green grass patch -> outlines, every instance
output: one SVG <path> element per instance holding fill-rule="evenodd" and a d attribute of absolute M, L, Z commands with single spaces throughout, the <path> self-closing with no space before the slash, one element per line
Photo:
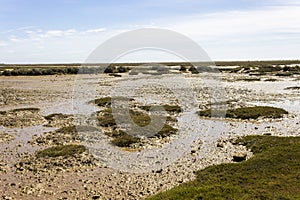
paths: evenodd
<path fill-rule="evenodd" d="M 7 111 L 0 111 L 0 114 L 3 115 L 7 114 Z"/>
<path fill-rule="evenodd" d="M 121 134 L 121 135 L 115 138 L 111 141 L 115 146 L 122 147 L 130 147 L 130 145 L 135 143 L 139 142 L 140 139 L 136 137 L 129 135 L 125 133 L 126 134 Z"/>
<path fill-rule="evenodd" d="M 96 105 L 101 107 L 110 106 L 111 104 L 111 97 L 102 97 L 104 98 L 99 98 L 92 101 L 91 102 L 96 104 Z"/>
<path fill-rule="evenodd" d="M 17 109 L 13 109 L 12 112 L 17 112 L 26 111 L 37 112 L 41 110 L 38 108 L 19 108 Z"/>
<path fill-rule="evenodd" d="M 52 113 L 54 114 L 50 114 L 46 116 L 43 117 L 47 120 L 53 120 L 54 118 L 65 119 L 71 116 L 72 115 L 68 115 L 60 113 Z"/>
<path fill-rule="evenodd" d="M 100 107 L 107 107 L 107 108 L 111 106 L 112 100 L 119 101 L 132 101 L 135 99 L 123 97 L 122 96 L 118 96 L 116 97 L 104 97 L 100 98 L 90 101 L 90 103 L 93 103 Z"/>
<path fill-rule="evenodd" d="M 279 108 L 272 107 L 266 106 L 256 106 L 252 107 L 248 107 L 240 108 L 225 110 L 212 110 L 210 109 L 197 112 L 199 116 L 210 117 L 218 117 L 225 116 L 226 118 L 243 119 L 256 119 L 261 117 L 262 118 L 279 118 L 284 117 L 282 116 L 289 113 L 283 109 Z"/>
<path fill-rule="evenodd" d="M 216 199 L 233 199 L 246 200 L 250 199 L 277 200 L 293 200 L 300 199 L 300 137 L 287 137 L 285 138 L 269 136 L 248 136 L 240 139 L 239 143 L 243 144 L 253 151 L 254 156 L 248 160 L 239 163 L 223 164 L 209 167 L 203 170 L 196 172 L 197 177 L 195 181 L 185 183 L 168 191 L 152 196 L 148 200 L 197 200 L 201 199 L 205 200 Z"/>
<path fill-rule="evenodd" d="M 167 124 L 165 124 L 161 130 L 155 135 L 158 136 L 165 138 L 163 137 L 167 137 L 169 136 L 177 133 L 178 129 L 175 128 Z"/>
<path fill-rule="evenodd" d="M 287 76 L 291 76 L 294 74 L 290 72 L 278 72 L 274 75 L 276 76 L 280 76 L 283 77 Z"/>
<path fill-rule="evenodd" d="M 97 115 L 97 117 L 99 124 L 102 127 L 109 127 L 116 126 L 116 123 L 114 117 L 112 113 L 112 109 L 110 108 L 97 112 L 98 117 Z"/>
<path fill-rule="evenodd" d="M 82 152 L 86 151 L 86 147 L 82 145 L 57 145 L 59 146 L 54 146 L 37 152 L 37 157 L 59 157 L 61 156 L 66 157 L 75 156 L 73 155 L 84 153 Z"/>
<path fill-rule="evenodd" d="M 242 78 L 235 80 L 237 81 L 241 81 L 252 82 L 259 81 L 262 79 L 258 78 Z"/>
<path fill-rule="evenodd" d="M 293 87 L 288 87 L 284 89 L 286 90 L 300 90 L 300 87 L 299 86 L 295 86 Z"/>
<path fill-rule="evenodd" d="M 150 116 L 141 112 L 130 110 L 130 114 L 133 121 L 133 122 L 139 126 L 143 127 L 149 125 L 151 122 L 151 118 L 149 117 Z"/>
<path fill-rule="evenodd" d="M 182 112 L 182 110 L 180 106 L 176 105 L 171 105 L 165 104 L 167 105 L 163 105 L 163 107 L 165 110 L 166 111 L 172 113 L 178 113 Z M 139 108 L 146 111 L 150 111 L 151 107 L 154 107 L 155 109 L 155 105 L 151 106 L 152 105 L 146 105 L 144 106 L 139 106 Z"/>
<path fill-rule="evenodd" d="M 274 82 L 278 81 L 278 79 L 270 78 L 269 79 L 265 79 L 264 81 L 269 82 Z"/>
<path fill-rule="evenodd" d="M 100 111 L 98 117 L 99 125 L 103 127 L 111 127 L 116 126 L 116 124 L 113 113 L 111 108 L 110 108 Z M 142 127 L 147 125 L 151 122 L 151 118 L 147 114 L 137 111 L 130 109 L 129 111 L 131 118 L 133 121 L 133 122 Z M 122 118 L 122 112 L 118 113 L 114 114 L 116 115 L 119 115 L 120 118 Z M 125 115 L 124 116 L 125 118 Z"/>

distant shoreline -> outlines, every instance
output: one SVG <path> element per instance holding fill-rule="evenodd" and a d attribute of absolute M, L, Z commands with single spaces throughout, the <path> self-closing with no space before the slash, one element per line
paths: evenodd
<path fill-rule="evenodd" d="M 250 65 L 248 64 L 257 65 L 262 65 L 266 64 L 275 65 L 285 65 L 300 64 L 300 60 L 256 60 L 251 61 L 219 61 L 197 62 L 147 62 L 141 63 L 143 62 L 137 63 L 104 63 L 56 63 L 50 64 L 52 63 L 31 64 L 27 63 L 21 64 L 14 64 L 0 63 L 0 67 L 39 67 L 37 66 L 44 67 L 75 67 L 88 65 L 91 66 L 95 65 L 96 66 L 106 66 L 110 65 L 117 66 L 137 66 L 144 65 L 159 64 L 167 66 L 182 65 L 210 65 L 214 64 L 217 66 L 231 66 Z"/>

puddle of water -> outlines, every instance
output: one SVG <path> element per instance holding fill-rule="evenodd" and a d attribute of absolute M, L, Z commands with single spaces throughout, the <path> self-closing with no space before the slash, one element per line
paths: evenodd
<path fill-rule="evenodd" d="M 22 154 L 27 153 L 31 154 L 35 152 L 40 147 L 32 146 L 32 145 L 28 143 L 32 138 L 32 137 L 36 135 L 38 137 L 44 133 L 47 132 L 55 130 L 57 128 L 53 128 L 45 127 L 42 125 L 38 125 L 40 126 L 36 126 L 21 128 L 7 128 L 1 127 L 2 131 L 12 135 L 16 138 L 8 143 L 1 144 L 1 147 L 0 152 L 11 152 L 16 156 L 12 157 L 9 158 L 14 160 L 18 159 L 17 158 L 17 154 Z"/>

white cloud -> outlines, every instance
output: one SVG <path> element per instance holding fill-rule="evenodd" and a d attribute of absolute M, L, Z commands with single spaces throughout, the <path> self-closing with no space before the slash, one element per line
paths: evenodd
<path fill-rule="evenodd" d="M 98 33 L 106 31 L 106 28 L 98 28 L 96 29 L 90 29 L 85 31 L 85 33 Z"/>
<path fill-rule="evenodd" d="M 108 39 L 123 30 L 109 30 L 97 28 L 92 31 L 90 30 L 92 29 L 79 31 L 74 29 L 62 30 L 26 30 L 21 34 L 15 35 L 11 35 L 7 41 L 4 41 L 7 45 L 0 49 L 0 61 L 10 63 L 32 63 L 65 62 L 84 62 L 84 61 L 92 50 L 97 47 L 100 43 Z"/>
<path fill-rule="evenodd" d="M 0 47 L 4 47 L 7 46 L 7 43 L 3 41 L 0 41 Z"/>
<path fill-rule="evenodd" d="M 34 26 L 24 26 L 26 27 L 21 27 L 14 29 L 7 30 L 5 31 L 1 31 L 0 34 L 4 34 L 18 31 L 22 31 L 34 28 Z"/>
<path fill-rule="evenodd" d="M 11 35 L 9 40 L 12 42 L 20 42 L 23 40 L 21 39 L 20 39 L 16 36 L 15 35 Z"/>
<path fill-rule="evenodd" d="M 45 38 L 58 37 L 69 36 L 74 35 L 77 31 L 74 29 L 70 29 L 66 30 L 51 30 L 44 32 L 40 30 L 36 31 L 27 31 L 27 33 L 31 38 L 35 37 L 33 38 Z"/>

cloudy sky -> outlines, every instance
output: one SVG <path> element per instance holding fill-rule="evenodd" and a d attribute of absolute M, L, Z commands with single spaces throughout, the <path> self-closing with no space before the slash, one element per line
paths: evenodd
<path fill-rule="evenodd" d="M 129 0 L 125 1 L 117 0 L 106 1 L 102 0 L 53 0 L 49 1 L 27 0 L 0 0 L 0 63 L 34 63 L 83 62 L 93 50 L 103 42 L 110 38 L 126 31 L 144 28 L 160 28 L 172 30 L 185 35 L 198 43 L 208 54 L 214 60 L 256 60 L 279 59 L 300 59 L 300 0 L 294 0 L 157 0 Z M 148 54 L 145 58 L 136 56 L 137 61 L 145 59 L 151 61 L 159 58 Z M 136 58 L 131 55 L 131 59 Z"/>

